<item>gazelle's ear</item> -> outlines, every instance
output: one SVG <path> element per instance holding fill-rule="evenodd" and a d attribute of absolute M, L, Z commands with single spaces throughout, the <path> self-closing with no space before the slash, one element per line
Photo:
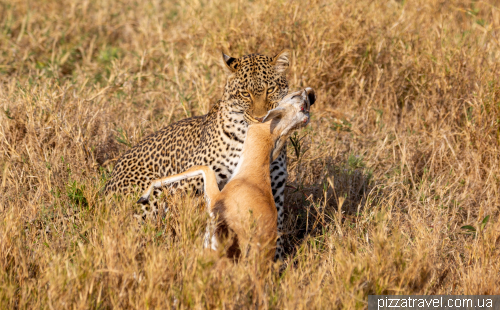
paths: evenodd
<path fill-rule="evenodd" d="M 228 69 L 228 73 L 232 73 L 236 72 L 239 68 L 239 60 L 230 56 L 227 55 L 221 52 L 222 56 L 222 60 L 224 68 L 226 68 L 227 71 Z"/>
<path fill-rule="evenodd" d="M 284 116 L 286 110 L 282 107 L 277 107 L 277 108 L 270 110 L 267 114 L 263 119 L 262 121 L 263 123 L 271 119 L 280 118 Z"/>
<path fill-rule="evenodd" d="M 306 93 L 309 101 L 309 105 L 311 106 L 315 103 L 316 99 L 315 90 L 310 87 L 306 87 L 305 90 Z"/>
<path fill-rule="evenodd" d="M 275 56 L 273 58 L 272 62 L 271 62 L 275 67 L 276 72 L 281 73 L 282 73 L 286 72 L 289 67 L 289 52 L 286 48 L 279 53 Z"/>

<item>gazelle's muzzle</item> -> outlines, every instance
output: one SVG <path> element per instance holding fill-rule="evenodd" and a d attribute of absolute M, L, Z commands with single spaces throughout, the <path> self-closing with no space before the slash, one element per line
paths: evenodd
<path fill-rule="evenodd" d="M 274 110 L 279 108 L 280 105 L 290 100 L 300 100 L 293 103 L 297 109 L 297 105 L 300 104 L 298 107 L 303 114 L 304 118 L 302 122 L 303 124 L 307 124 L 309 120 L 310 107 L 314 104 L 316 100 L 316 96 L 314 90 L 309 87 L 304 88 L 306 89 L 296 91 L 289 94 L 282 99 L 276 108 L 268 112 L 268 114 L 264 117 L 258 118 L 260 117 L 254 117 L 257 121 L 261 122 L 265 121 L 270 112 Z"/>

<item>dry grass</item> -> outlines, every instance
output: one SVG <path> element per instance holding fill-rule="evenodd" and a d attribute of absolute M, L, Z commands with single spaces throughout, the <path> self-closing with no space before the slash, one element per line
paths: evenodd
<path fill-rule="evenodd" d="M 0 2 L 0 308 L 248 308 L 255 307 L 280 309 L 365 308 L 368 294 L 500 294 L 500 7 L 483 1 L 313 1 L 306 5 L 301 1 L 98 1 L 29 1 L 14 0 Z M 134 219 L 134 197 L 106 202 L 99 194 L 117 156 L 155 130 L 188 116 L 204 114 L 221 94 L 225 75 L 218 64 L 220 48 L 234 57 L 255 52 L 271 55 L 285 47 L 293 51 L 289 78 L 292 89 L 311 85 L 319 95 L 310 128 L 298 133 L 296 147 L 289 143 L 289 186 L 286 203 L 290 214 L 286 233 L 289 254 L 285 271 L 268 270 L 252 258 L 224 267 L 219 259 L 203 252 L 201 236 L 207 218 L 196 200 L 179 197 L 168 217 L 139 224 Z"/>

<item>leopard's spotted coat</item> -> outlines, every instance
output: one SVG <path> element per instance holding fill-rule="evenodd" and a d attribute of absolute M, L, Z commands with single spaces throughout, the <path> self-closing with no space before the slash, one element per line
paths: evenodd
<path fill-rule="evenodd" d="M 223 54 L 223 63 L 228 72 L 227 80 L 222 97 L 206 115 L 188 118 L 167 126 L 156 133 L 147 137 L 121 157 L 114 168 L 112 175 L 105 188 L 106 195 L 115 192 L 126 193 L 131 192 L 135 186 L 143 190 L 149 185 L 152 180 L 182 172 L 194 165 L 208 165 L 216 172 L 218 185 L 221 189 L 229 179 L 238 163 L 249 122 L 263 116 L 279 102 L 288 92 L 288 83 L 286 77 L 286 72 L 289 66 L 288 52 L 284 51 L 273 57 L 253 54 L 236 59 Z M 284 215 L 283 207 L 285 182 L 287 177 L 286 160 L 286 147 L 271 165 L 271 173 L 272 189 L 278 213 L 278 231 L 282 230 Z M 202 189 L 202 178 L 198 177 L 179 182 L 173 187 L 182 190 L 189 189 L 198 191 Z M 276 259 L 282 259 L 284 254 L 282 239 L 277 240 Z M 156 211 L 145 210 L 145 214 Z"/>

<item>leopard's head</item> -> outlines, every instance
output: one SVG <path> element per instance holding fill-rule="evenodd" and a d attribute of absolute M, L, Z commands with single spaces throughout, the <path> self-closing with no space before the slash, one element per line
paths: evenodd
<path fill-rule="evenodd" d="M 289 52 L 285 50 L 273 57 L 256 54 L 247 55 L 240 58 L 235 58 L 222 54 L 223 65 L 227 70 L 228 76 L 224 91 L 223 100 L 229 100 L 235 105 L 238 110 L 245 113 L 246 118 L 251 120 L 264 117 L 269 110 L 277 106 L 280 100 L 286 96 L 288 92 L 288 82 L 286 78 L 286 73 L 289 67 Z"/>

